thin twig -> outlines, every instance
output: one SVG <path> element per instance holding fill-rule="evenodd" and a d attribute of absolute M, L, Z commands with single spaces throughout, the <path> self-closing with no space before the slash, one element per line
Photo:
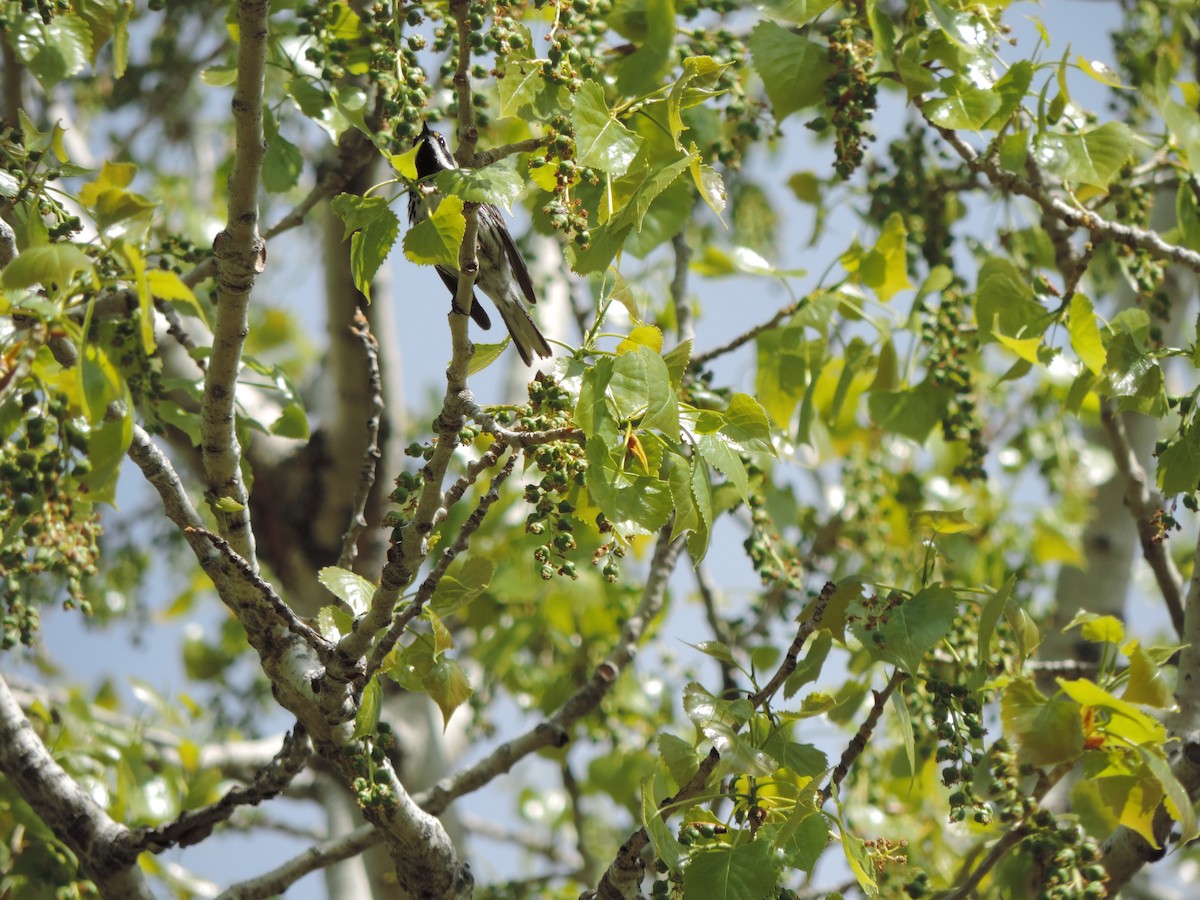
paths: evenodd
<path fill-rule="evenodd" d="M 135 847 L 158 854 L 173 847 L 190 846 L 205 840 L 217 825 L 228 820 L 239 809 L 246 806 L 255 806 L 280 794 L 307 764 L 313 749 L 302 727 L 298 723 L 293 730 L 285 735 L 282 746 L 273 759 L 256 773 L 250 784 L 231 788 L 220 800 L 204 807 L 183 812 L 173 821 L 162 826 L 142 829 L 136 836 Z"/>
<path fill-rule="evenodd" d="M 299 618 L 274 590 L 232 546 L 219 535 L 201 527 L 190 526 L 183 528 L 185 535 L 198 535 L 208 540 L 217 551 L 236 569 L 245 582 L 253 587 L 271 606 L 290 631 L 303 639 L 323 661 L 329 657 L 333 650 L 333 645 Z"/>
<path fill-rule="evenodd" d="M 713 581 L 711 575 L 706 566 L 699 564 L 694 569 L 697 585 L 710 629 L 715 639 L 730 647 L 736 646 L 736 638 L 728 622 L 721 618 L 717 610 L 717 586 Z M 732 696 L 737 690 L 737 682 L 735 676 L 736 667 L 728 659 L 718 659 L 722 680 L 722 696 Z"/>
<path fill-rule="evenodd" d="M 836 591 L 836 584 L 827 581 L 798 628 L 795 636 L 782 662 L 767 685 L 749 698 L 756 709 L 768 703 L 790 675 L 795 671 L 801 650 L 809 637 L 821 626 L 826 608 Z"/>
<path fill-rule="evenodd" d="M 704 365 L 716 358 L 737 349 L 766 331 L 775 327 L 787 318 L 793 315 L 807 303 L 807 298 L 803 298 L 785 306 L 767 321 L 752 328 L 722 345 L 695 356 L 692 361 L 693 366 L 699 367 Z"/>
<path fill-rule="evenodd" d="M 235 428 L 235 397 L 244 344 L 249 330 L 248 309 L 257 275 L 265 269 L 266 245 L 258 230 L 258 196 L 266 150 L 263 128 L 263 102 L 269 26 L 269 2 L 237 2 L 236 17 L 238 29 L 237 76 L 232 105 L 234 121 L 234 156 L 228 184 L 228 216 L 226 226 L 215 238 L 212 249 L 217 263 L 217 308 L 212 350 L 206 372 L 201 412 L 201 450 L 207 497 L 220 524 L 220 532 L 255 571 L 257 566 L 248 495 L 241 471 L 242 453 Z"/>
<path fill-rule="evenodd" d="M 552 715 L 525 733 L 501 745 L 473 766 L 444 779 L 414 798 L 424 809 L 434 815 L 439 815 L 456 799 L 480 788 L 512 768 L 518 761 L 545 747 L 560 747 L 568 743 L 574 723 L 595 710 L 636 656 L 645 631 L 661 611 L 668 582 L 683 546 L 682 539 L 670 540 L 671 525 L 660 530 L 638 608 L 622 625 L 620 639 L 607 658 L 595 668 L 589 681 L 581 687 Z"/>
<path fill-rule="evenodd" d="M 422 583 L 415 596 L 397 615 L 385 635 L 376 644 L 366 669 L 365 680 L 369 680 L 378 669 L 409 623 L 420 614 L 453 561 L 468 549 L 471 538 L 481 525 L 489 509 L 499 498 L 501 487 L 512 473 L 517 455 L 513 452 L 492 480 L 488 490 L 480 500 L 476 508 L 460 528 L 454 544 L 444 550 L 436 565 Z"/>
<path fill-rule="evenodd" d="M 546 144 L 545 138 L 529 138 L 521 141 L 503 145 L 489 150 L 475 153 L 473 159 L 473 167 L 477 168 L 487 166 L 511 155 L 533 152 Z"/>
<path fill-rule="evenodd" d="M 640 888 L 643 872 L 641 853 L 649 841 L 647 830 L 643 827 L 635 831 L 622 846 L 602 877 L 595 891 L 586 892 L 582 896 L 602 900 L 623 900 L 640 897 Z M 820 626 L 826 607 L 837 587 L 831 582 L 826 584 L 801 624 L 786 657 L 766 687 L 750 698 L 755 708 L 767 704 L 795 668 L 800 650 L 807 639 Z M 663 818 L 685 801 L 701 795 L 721 759 L 715 747 L 702 762 L 693 778 L 675 795 L 659 804 L 659 813 Z"/>
<path fill-rule="evenodd" d="M 909 675 L 897 668 L 882 691 L 874 691 L 874 702 L 871 710 L 844 751 L 828 782 L 821 792 L 821 804 L 826 803 L 847 775 L 853 764 L 866 749 L 871 737 L 881 718 L 885 707 L 892 694 Z"/>
<path fill-rule="evenodd" d="M 672 238 L 672 246 L 675 257 L 675 267 L 670 289 L 676 318 L 676 336 L 679 344 L 695 341 L 694 322 L 688 288 L 689 267 L 692 253 L 687 241 L 685 228 Z"/>
<path fill-rule="evenodd" d="M 1166 545 L 1158 520 L 1162 513 L 1163 498 L 1152 486 L 1149 477 L 1137 457 L 1128 438 L 1124 422 L 1112 398 L 1105 398 L 1101 400 L 1100 416 L 1118 470 L 1125 482 L 1125 501 L 1135 522 L 1144 557 L 1152 570 L 1177 634 L 1183 636 L 1184 614 L 1182 599 L 1182 578 Z"/>
<path fill-rule="evenodd" d="M 383 833 L 372 825 L 365 825 L 347 834 L 317 844 L 273 870 L 262 875 L 230 886 L 218 896 L 216 900 L 264 900 L 281 894 L 289 887 L 304 876 L 355 856 L 383 841 Z"/>
<path fill-rule="evenodd" d="M 1030 198 L 1048 214 L 1072 227 L 1085 229 L 1090 232 L 1094 241 L 1112 241 L 1125 246 L 1142 250 L 1159 259 L 1184 266 L 1200 273 L 1200 252 L 1164 241 L 1157 232 L 1109 221 L 1088 209 L 1071 205 L 1053 196 L 1045 189 L 1014 173 L 1004 170 L 995 158 L 981 155 L 953 130 L 939 127 L 930 122 L 973 172 L 984 175 L 993 185 L 1011 193 Z M 918 107 L 922 107 L 922 100 L 918 97 L 915 101 Z"/>
<path fill-rule="evenodd" d="M 349 524 L 343 539 L 338 564 L 339 568 L 350 569 L 357 557 L 359 537 L 367 525 L 365 511 L 370 493 L 374 484 L 381 454 L 378 441 L 384 406 L 378 351 L 378 343 L 370 331 L 368 320 L 360 310 L 356 310 L 352 332 L 362 342 L 368 370 L 368 419 L 366 425 L 366 441 L 359 479 Z"/>

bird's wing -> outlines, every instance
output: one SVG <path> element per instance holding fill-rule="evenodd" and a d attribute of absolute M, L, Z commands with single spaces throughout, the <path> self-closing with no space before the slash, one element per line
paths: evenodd
<path fill-rule="evenodd" d="M 515 245 L 507 227 L 498 209 L 490 204 L 486 204 L 480 208 L 480 214 L 499 236 L 510 265 L 524 296 L 529 303 L 534 305 L 537 301 L 532 282 L 526 264 L 519 250 Z"/>

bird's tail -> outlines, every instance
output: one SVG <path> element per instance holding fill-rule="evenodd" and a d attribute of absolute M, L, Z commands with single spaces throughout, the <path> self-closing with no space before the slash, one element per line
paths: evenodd
<path fill-rule="evenodd" d="M 552 351 L 545 338 L 539 330 L 530 313 L 521 300 L 511 297 L 502 302 L 497 301 L 496 305 L 518 351 L 523 361 L 527 366 L 532 365 L 532 353 L 536 353 L 539 357 L 548 358 L 552 355 Z"/>

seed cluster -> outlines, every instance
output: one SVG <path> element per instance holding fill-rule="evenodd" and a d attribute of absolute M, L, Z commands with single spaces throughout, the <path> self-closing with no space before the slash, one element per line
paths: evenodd
<path fill-rule="evenodd" d="M 976 795 L 973 787 L 974 771 L 982 756 L 980 746 L 986 731 L 983 725 L 979 700 L 964 686 L 929 678 L 924 685 L 931 706 L 934 729 L 939 742 L 935 759 L 940 763 L 946 763 L 941 772 L 943 784 L 953 789 L 949 798 L 950 808 L 949 818 L 951 822 L 963 822 L 970 811 L 975 822 L 984 826 L 990 822 L 993 814 L 991 806 Z"/>
<path fill-rule="evenodd" d="M 882 224 L 892 212 L 899 212 L 903 217 L 908 236 L 907 243 L 910 268 L 915 263 L 918 250 L 929 268 L 940 265 L 953 266 L 951 251 L 954 238 L 950 225 L 961 216 L 961 209 L 950 178 L 962 178 L 949 165 L 949 153 L 942 147 L 930 148 L 928 130 L 911 122 L 905 129 L 905 136 L 888 144 L 888 161 L 876 159 L 868 164 L 869 215 L 872 221 Z"/>
<path fill-rule="evenodd" d="M 33 598 L 34 583 L 41 576 L 65 582 L 67 595 L 63 605 L 90 614 L 92 605 L 85 598 L 84 579 L 97 573 L 99 520 L 88 504 L 75 503 L 81 492 L 80 480 L 89 474 L 92 466 L 87 457 L 89 434 L 83 423 L 70 415 L 66 394 L 47 396 L 29 381 L 18 394 L 24 430 L 9 437 L 0 447 L 0 520 L 10 524 L 0 533 L 0 571 L 6 572 L 3 583 L 4 608 L 0 646 L 6 649 L 18 643 L 31 644 L 39 624 L 39 614 Z"/>
<path fill-rule="evenodd" d="M 943 436 L 949 442 L 959 441 L 965 445 L 966 455 L 956 466 L 954 474 L 969 480 L 985 478 L 983 465 L 987 451 L 974 397 L 974 378 L 967 359 L 977 351 L 977 341 L 973 333 L 963 327 L 965 301 L 961 292 L 947 289 L 935 309 L 932 298 L 926 298 L 921 305 L 921 341 L 927 348 L 926 362 L 929 382 L 932 386 L 950 388 L 954 393 L 942 422 Z"/>
<path fill-rule="evenodd" d="M 394 807 L 397 801 L 388 776 L 380 777 L 388 752 L 395 749 L 395 739 L 390 725 L 386 722 L 379 721 L 376 736 L 363 738 L 355 744 L 346 745 L 343 750 L 356 774 L 352 781 L 352 787 L 361 806 L 366 809 L 384 809 Z"/>
<path fill-rule="evenodd" d="M 864 161 L 864 141 L 874 140 L 874 135 L 865 127 L 873 117 L 877 105 L 876 88 L 869 76 L 874 54 L 874 47 L 869 26 L 855 18 L 848 17 L 841 20 L 829 38 L 827 56 L 834 70 L 825 83 L 825 102 L 835 137 L 835 170 L 841 179 L 848 180 Z"/>
<path fill-rule="evenodd" d="M 1033 855 L 1035 867 L 1039 871 L 1037 900 L 1098 900 L 1108 896 L 1107 874 L 1101 862 L 1101 850 L 1097 842 L 1086 834 L 1083 828 L 1076 824 L 1060 826 L 1054 814 L 1047 809 L 1038 809 L 1032 815 L 1027 826 L 1028 833 L 1021 844 Z"/>
<path fill-rule="evenodd" d="M 535 548 L 533 556 L 542 580 L 551 580 L 555 575 L 576 579 L 578 575 L 575 561 L 569 557 L 577 548 L 575 532 L 578 523 L 574 516 L 576 506 L 571 499 L 584 485 L 587 465 L 583 446 L 566 441 L 541 445 L 525 452 L 542 476 L 538 482 L 526 484 L 524 498 L 534 508 L 526 517 L 525 529 L 527 533 L 543 537 L 545 541 Z M 541 376 L 529 383 L 529 404 L 520 410 L 497 412 L 497 421 L 516 421 L 524 431 L 539 431 L 563 428 L 571 424 L 572 402 L 567 391 L 551 379 Z"/>

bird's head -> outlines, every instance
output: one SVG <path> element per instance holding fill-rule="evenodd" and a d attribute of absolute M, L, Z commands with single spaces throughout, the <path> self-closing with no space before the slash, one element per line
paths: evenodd
<path fill-rule="evenodd" d="M 442 135 L 432 130 L 426 123 L 413 144 L 419 148 L 415 161 L 418 177 L 423 179 L 438 172 L 458 167 L 448 148 Z"/>

